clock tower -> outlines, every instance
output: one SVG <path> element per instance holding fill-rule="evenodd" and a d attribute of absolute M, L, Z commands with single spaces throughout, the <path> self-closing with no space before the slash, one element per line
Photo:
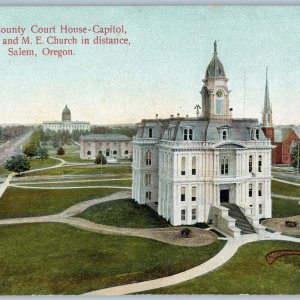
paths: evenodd
<path fill-rule="evenodd" d="M 222 64 L 218 57 L 217 48 L 217 43 L 215 40 L 214 45 L 214 52 L 213 57 L 208 66 L 205 75 L 205 79 L 201 80 L 204 82 L 201 92 L 202 99 L 203 117 L 209 119 L 231 119 L 231 111 L 229 105 L 229 96 L 230 90 L 228 90 L 227 83 L 228 79 L 226 77 L 223 65 Z"/>

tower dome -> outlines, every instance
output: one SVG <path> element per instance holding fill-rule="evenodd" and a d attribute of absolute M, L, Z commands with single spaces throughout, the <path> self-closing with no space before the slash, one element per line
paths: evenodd
<path fill-rule="evenodd" d="M 67 105 L 66 105 L 62 113 L 62 121 L 71 121 L 71 112 Z"/>
<path fill-rule="evenodd" d="M 205 78 L 217 77 L 221 77 L 225 78 L 225 73 L 224 68 L 222 64 L 217 55 L 217 43 L 215 40 L 214 45 L 214 53 L 213 57 L 208 66 L 206 70 Z"/>

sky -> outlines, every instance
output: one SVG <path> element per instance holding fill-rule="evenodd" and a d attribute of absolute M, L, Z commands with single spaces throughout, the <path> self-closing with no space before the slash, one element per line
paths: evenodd
<path fill-rule="evenodd" d="M 300 100 L 300 53 L 299 49 L 300 27 L 300 7 L 190 7 L 0 7 L 0 28 L 24 26 L 28 32 L 33 24 L 43 27 L 58 26 L 66 24 L 71 27 L 101 25 L 99 26 L 124 25 L 131 45 L 87 45 L 31 46 L 38 51 L 44 47 L 55 49 L 73 48 L 75 55 L 58 58 L 54 56 L 7 56 L 7 45 L 2 45 L 2 39 L 9 36 L 0 33 L 0 68 L 2 76 L 0 82 L 0 123 L 37 123 L 60 120 L 63 108 L 67 104 L 72 113 L 72 120 L 88 121 L 94 124 L 113 124 L 136 123 L 145 118 L 154 118 L 156 113 L 161 118 L 166 118 L 173 114 L 196 116 L 195 105 L 201 103 L 200 93 L 206 69 L 213 55 L 213 41 L 218 40 L 218 55 L 224 66 L 230 90 L 230 105 L 233 109 L 233 117 L 254 117 L 260 120 L 264 101 L 265 75 L 266 66 L 269 66 L 269 84 L 274 124 L 299 124 Z M 29 45 L 12 45 L 13 48 L 29 49 Z"/>

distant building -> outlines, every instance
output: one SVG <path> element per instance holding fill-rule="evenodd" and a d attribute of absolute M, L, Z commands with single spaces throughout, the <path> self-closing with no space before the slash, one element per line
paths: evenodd
<path fill-rule="evenodd" d="M 300 143 L 300 126 L 294 125 L 280 125 L 274 126 L 272 118 L 272 110 L 270 98 L 269 93 L 268 72 L 266 70 L 266 81 L 265 90 L 264 107 L 262 113 L 262 129 L 265 135 L 271 142 L 273 146 L 272 155 L 272 164 L 291 164 L 291 156 L 292 150 L 296 145 Z"/>
<path fill-rule="evenodd" d="M 71 121 L 71 112 L 67 105 L 66 105 L 62 113 L 62 121 L 49 121 L 43 122 L 43 129 L 44 131 L 48 130 L 52 130 L 57 132 L 60 131 L 69 131 L 71 134 L 74 130 L 85 131 L 90 131 L 90 127 L 91 127 L 89 122 L 81 121 Z"/>
<path fill-rule="evenodd" d="M 215 41 L 213 58 L 207 68 L 201 92 L 202 98 L 202 118 L 198 109 L 196 118 L 173 116 L 168 119 L 155 119 L 142 120 L 138 127 L 137 135 L 133 140 L 133 175 L 132 196 L 139 204 L 147 204 L 173 225 L 187 225 L 212 221 L 215 226 L 234 236 L 239 235 L 241 230 L 247 233 L 251 232 L 252 225 L 258 233 L 260 226 L 257 219 L 264 218 L 270 218 L 272 213 L 271 186 L 271 144 L 262 131 L 257 119 L 232 119 L 229 97 L 230 91 L 227 85 L 228 80 L 225 74 L 224 68 L 217 54 L 217 46 Z M 243 227 L 242 223 L 249 227 L 249 231 Z M 240 219 L 240 224 L 234 221 Z"/>
<path fill-rule="evenodd" d="M 132 153 L 132 142 L 127 136 L 119 134 L 90 134 L 92 135 L 80 136 L 80 159 L 95 159 L 98 154 L 102 154 L 108 159 L 121 159 L 125 158 L 127 159 L 131 157 Z"/>

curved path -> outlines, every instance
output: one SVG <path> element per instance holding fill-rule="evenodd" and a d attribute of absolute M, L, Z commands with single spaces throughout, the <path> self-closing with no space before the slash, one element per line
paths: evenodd
<path fill-rule="evenodd" d="M 126 186 L 125 186 L 103 185 L 95 186 L 97 185 L 87 186 L 50 186 L 46 187 L 36 186 L 30 186 L 10 184 L 9 186 L 11 187 L 23 189 L 33 189 L 52 190 L 56 190 L 61 189 L 59 190 L 68 189 L 80 189 L 99 188 L 110 188 L 121 189 L 130 190 L 133 188 Z"/>

